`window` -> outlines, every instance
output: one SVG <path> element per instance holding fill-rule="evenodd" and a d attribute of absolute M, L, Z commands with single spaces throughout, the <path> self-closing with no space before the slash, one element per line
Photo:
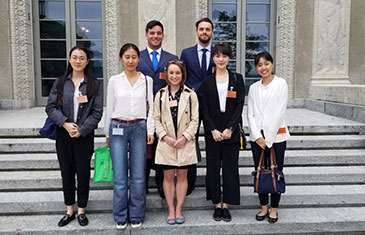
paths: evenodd
<path fill-rule="evenodd" d="M 257 53 L 264 50 L 274 54 L 275 24 L 274 7 L 274 0 L 211 0 L 209 13 L 214 25 L 214 31 L 213 44 L 223 41 L 228 43 L 232 46 L 233 54 L 229 66 L 229 68 L 243 74 L 245 78 L 247 92 L 249 86 L 260 78 L 256 72 L 254 66 L 254 58 Z"/>
<path fill-rule="evenodd" d="M 34 24 L 34 30 L 36 85 L 37 105 L 45 105 L 49 93 L 55 79 L 63 74 L 66 68 L 67 64 L 68 53 L 73 46 L 77 45 L 81 45 L 90 50 L 93 74 L 102 81 L 103 75 L 103 40 L 104 36 L 103 27 L 103 18 L 102 1 L 98 0 L 33 0 Z"/>

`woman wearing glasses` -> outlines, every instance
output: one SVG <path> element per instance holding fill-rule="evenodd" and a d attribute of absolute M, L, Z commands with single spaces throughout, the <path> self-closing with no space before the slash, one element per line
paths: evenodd
<path fill-rule="evenodd" d="M 46 108 L 47 114 L 56 125 L 60 127 L 57 132 L 56 149 L 61 171 L 64 199 L 67 208 L 66 215 L 59 221 L 58 226 L 63 227 L 76 218 L 74 211 L 76 185 L 75 174 L 77 175 L 77 189 L 78 221 L 81 226 L 86 226 L 88 223 L 88 219 L 85 214 L 85 208 L 87 205 L 89 193 L 90 171 L 90 162 L 94 149 L 94 130 L 102 117 L 103 107 L 103 87 L 91 73 L 91 69 L 89 52 L 84 48 L 76 46 L 70 50 L 67 68 L 64 75 L 55 82 L 51 90 Z"/>
<path fill-rule="evenodd" d="M 187 190 L 187 172 L 190 165 L 197 163 L 197 159 L 195 147 L 195 135 L 198 125 L 199 117 L 197 96 L 195 92 L 184 85 L 186 78 L 186 69 L 181 60 L 173 60 L 168 63 L 166 70 L 167 74 L 167 86 L 158 91 L 155 97 L 154 108 L 155 130 L 158 137 L 158 142 L 156 152 L 155 163 L 161 165 L 164 170 L 164 176 L 163 187 L 168 209 L 167 223 L 171 225 L 184 223 L 185 219 L 182 213 L 182 209 Z M 175 208 L 174 204 L 174 199 L 175 193 L 177 201 Z M 177 183 L 174 182 L 175 176 L 177 177 Z"/>

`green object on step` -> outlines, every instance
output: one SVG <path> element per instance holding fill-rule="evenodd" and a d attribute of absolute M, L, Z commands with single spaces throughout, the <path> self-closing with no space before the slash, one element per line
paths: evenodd
<path fill-rule="evenodd" d="M 94 168 L 94 173 L 93 182 L 112 182 L 113 180 L 113 170 L 111 156 L 107 146 L 106 146 L 95 149 L 95 153 Z"/>

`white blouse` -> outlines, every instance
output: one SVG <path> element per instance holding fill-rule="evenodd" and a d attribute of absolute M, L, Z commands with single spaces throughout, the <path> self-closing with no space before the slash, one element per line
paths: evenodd
<path fill-rule="evenodd" d="M 220 107 L 220 111 L 223 113 L 225 112 L 226 104 L 227 95 L 228 85 L 228 80 L 227 82 L 221 83 L 216 82 L 217 86 L 217 90 L 219 98 Z"/>
<path fill-rule="evenodd" d="M 153 106 L 153 82 L 152 77 L 146 76 L 141 73 L 135 84 L 132 87 L 129 82 L 127 77 L 123 71 L 122 73 L 111 77 L 108 84 L 107 95 L 106 111 L 104 132 L 107 138 L 109 135 L 109 128 L 111 119 L 115 118 L 119 119 L 124 120 L 147 119 L 147 129 L 148 135 L 152 135 L 154 133 Z M 146 118 L 146 84 L 145 77 L 147 78 L 148 90 L 148 96 L 147 98 L 149 107 L 149 111 Z"/>
<path fill-rule="evenodd" d="M 288 97 L 288 85 L 284 79 L 276 76 L 274 78 L 267 86 L 263 86 L 261 80 L 251 85 L 248 94 L 248 111 L 247 111 L 250 133 L 250 141 L 255 141 L 259 138 L 264 136 L 261 135 L 261 129 L 264 132 L 266 144 L 270 149 L 274 143 L 277 143 L 285 141 L 290 137 L 285 121 L 285 115 Z M 285 128 L 285 133 L 278 134 L 279 128 Z"/>

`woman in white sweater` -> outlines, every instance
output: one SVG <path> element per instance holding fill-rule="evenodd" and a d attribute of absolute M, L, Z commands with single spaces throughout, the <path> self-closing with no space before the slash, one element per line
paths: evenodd
<path fill-rule="evenodd" d="M 256 169 L 257 169 L 261 152 L 263 149 L 265 152 L 265 165 L 267 168 L 270 163 L 269 158 L 271 148 L 274 148 L 276 156 L 277 169 L 283 171 L 284 157 L 286 146 L 286 140 L 290 137 L 285 121 L 285 115 L 288 96 L 288 87 L 286 81 L 282 78 L 273 75 L 274 62 L 272 56 L 267 52 L 262 52 L 256 55 L 254 63 L 256 70 L 262 79 L 250 86 L 248 97 L 248 118 L 250 133 L 250 137 L 252 152 Z M 259 193 L 260 202 L 262 209 L 256 216 L 256 220 L 260 221 L 264 220 L 267 216 L 270 223 L 275 223 L 278 219 L 278 209 L 281 193 L 271 193 L 271 209 L 269 213 L 268 201 L 269 195 L 265 194 Z"/>

